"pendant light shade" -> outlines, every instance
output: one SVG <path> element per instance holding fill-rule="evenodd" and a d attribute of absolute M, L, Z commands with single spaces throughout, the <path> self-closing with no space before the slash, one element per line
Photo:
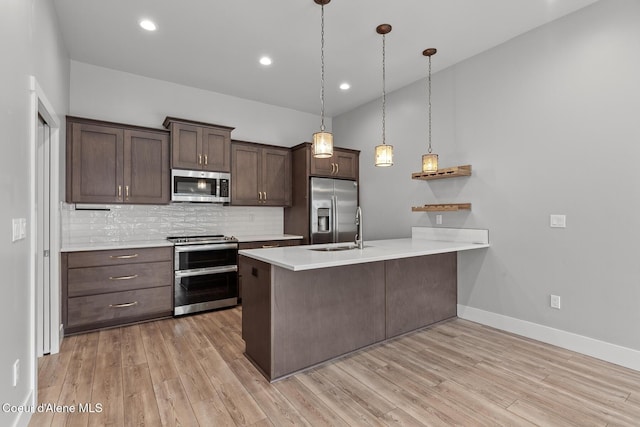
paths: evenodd
<path fill-rule="evenodd" d="M 393 146 L 386 144 L 386 82 L 386 62 L 385 41 L 385 37 L 392 29 L 391 25 L 387 24 L 381 24 L 376 28 L 376 32 L 382 35 L 382 144 L 375 147 L 375 166 L 384 167 L 393 166 Z"/>
<path fill-rule="evenodd" d="M 385 144 L 382 144 L 375 147 L 375 166 L 384 167 L 393 166 L 393 146 Z"/>
<path fill-rule="evenodd" d="M 332 157 L 333 153 L 333 136 L 330 132 L 321 131 L 313 134 L 312 144 L 312 148 L 313 156 L 317 158 L 328 158 Z"/>
<path fill-rule="evenodd" d="M 432 123 L 431 116 L 431 57 L 437 53 L 437 49 L 433 48 L 430 48 L 423 51 L 423 55 L 428 57 L 429 60 L 428 77 L 427 85 L 428 89 L 428 154 L 424 154 L 422 157 L 422 172 L 434 172 L 438 170 L 438 155 L 432 153 L 431 138 L 431 127 Z"/>
<path fill-rule="evenodd" d="M 425 172 L 434 172 L 438 170 L 438 155 L 436 154 L 428 153 L 430 154 L 426 154 L 422 155 L 422 171 Z"/>
<path fill-rule="evenodd" d="M 321 124 L 320 131 L 313 134 L 312 145 L 312 155 L 317 158 L 330 158 L 333 154 L 333 135 L 329 132 L 325 132 L 324 119 L 324 71 L 325 67 L 324 62 L 324 5 L 328 4 L 331 0 L 314 0 L 315 3 L 321 5 Z"/>

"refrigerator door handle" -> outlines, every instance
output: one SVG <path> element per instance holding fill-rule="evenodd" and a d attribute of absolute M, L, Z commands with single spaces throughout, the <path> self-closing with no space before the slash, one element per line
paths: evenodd
<path fill-rule="evenodd" d="M 339 242 L 338 241 L 338 217 L 337 200 L 336 196 L 331 196 L 332 219 L 333 221 L 332 229 L 333 243 Z"/>

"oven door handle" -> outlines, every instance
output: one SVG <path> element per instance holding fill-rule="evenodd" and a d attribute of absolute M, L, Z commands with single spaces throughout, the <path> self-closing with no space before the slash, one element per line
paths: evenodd
<path fill-rule="evenodd" d="M 211 244 L 195 245 L 191 245 L 175 246 L 175 253 L 203 251 L 210 250 L 237 249 L 237 243 L 221 243 L 219 244 Z"/>
<path fill-rule="evenodd" d="M 212 267 L 206 268 L 185 270 L 181 270 L 175 271 L 175 277 L 178 278 L 215 274 L 231 272 L 237 272 L 237 265 L 230 265 L 232 266 Z"/>

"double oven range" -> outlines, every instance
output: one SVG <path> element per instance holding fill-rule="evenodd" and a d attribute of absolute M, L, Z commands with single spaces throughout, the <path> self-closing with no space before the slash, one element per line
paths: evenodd
<path fill-rule="evenodd" d="M 236 238 L 219 235 L 209 235 L 207 236 L 174 236 L 166 238 L 174 244 L 174 316 L 181 315 L 219 308 L 233 306 L 238 303 L 238 270 L 237 266 L 238 248 L 238 242 Z"/>

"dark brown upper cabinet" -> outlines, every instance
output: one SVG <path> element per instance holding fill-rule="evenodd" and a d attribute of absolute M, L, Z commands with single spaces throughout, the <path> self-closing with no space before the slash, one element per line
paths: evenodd
<path fill-rule="evenodd" d="M 257 206 L 289 206 L 291 202 L 291 154 L 288 148 L 279 147 L 234 140 L 231 147 L 232 156 L 231 167 L 231 205 Z"/>
<path fill-rule="evenodd" d="M 230 172 L 230 148 L 231 144 L 230 133 L 235 128 L 170 117 L 167 117 L 162 125 L 170 130 L 172 151 L 171 162 L 172 168 L 180 169 Z"/>
<path fill-rule="evenodd" d="M 310 144 L 308 149 L 310 160 L 310 176 L 317 176 L 358 180 L 358 172 L 359 152 L 355 150 L 351 150 L 342 148 L 334 147 L 333 156 L 329 158 L 315 158 L 311 155 Z"/>
<path fill-rule="evenodd" d="M 162 130 L 67 116 L 66 185 L 66 201 L 70 203 L 97 203 L 168 204 L 170 199 L 169 133 Z"/>

